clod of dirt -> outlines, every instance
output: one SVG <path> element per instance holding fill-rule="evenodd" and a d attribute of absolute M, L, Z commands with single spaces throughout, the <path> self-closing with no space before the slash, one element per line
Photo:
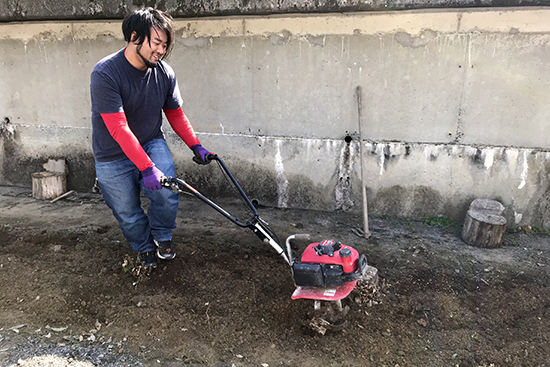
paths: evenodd
<path fill-rule="evenodd" d="M 329 330 L 337 332 L 343 330 L 347 323 L 345 317 L 348 313 L 350 309 L 348 305 L 340 309 L 338 307 L 334 308 L 330 303 L 318 310 L 314 311 L 314 315 L 308 323 L 307 326 L 314 331 L 322 335 L 324 335 Z"/>
<path fill-rule="evenodd" d="M 382 285 L 375 284 L 367 281 L 359 281 L 354 289 L 350 295 L 355 302 L 360 305 L 370 305 L 368 306 L 376 305 L 382 303 L 383 292 L 389 288 L 384 279 L 382 282 Z"/>
<path fill-rule="evenodd" d="M 130 272 L 137 280 L 131 284 L 136 287 L 140 282 L 142 282 L 145 276 L 149 276 L 151 273 L 153 268 L 151 267 L 145 269 L 140 260 L 138 254 L 135 260 L 130 255 L 126 254 L 122 263 L 122 268 L 125 273 Z"/>
<path fill-rule="evenodd" d="M 327 321 L 319 317 L 313 317 L 309 323 L 309 327 L 314 331 L 322 335 L 326 335 L 325 334 L 330 327 L 330 323 Z"/>

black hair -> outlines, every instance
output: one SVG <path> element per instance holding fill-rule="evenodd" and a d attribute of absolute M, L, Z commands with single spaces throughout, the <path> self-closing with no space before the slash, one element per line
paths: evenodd
<path fill-rule="evenodd" d="M 145 8 L 139 9 L 130 14 L 123 20 L 122 27 L 124 38 L 126 42 L 137 42 L 140 46 L 147 38 L 150 44 L 151 41 L 151 27 L 157 28 L 163 31 L 167 37 L 167 48 L 165 53 L 162 58 L 168 57 L 172 49 L 174 36 L 172 26 L 173 18 L 168 13 L 149 7 Z M 135 31 L 135 37 L 131 37 Z"/>

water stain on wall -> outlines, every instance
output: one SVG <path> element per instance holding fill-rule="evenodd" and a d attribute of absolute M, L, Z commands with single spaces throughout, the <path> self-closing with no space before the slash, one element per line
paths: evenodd
<path fill-rule="evenodd" d="M 283 45 L 289 42 L 292 36 L 292 35 L 289 31 L 285 30 L 284 30 L 280 32 L 279 33 L 270 35 L 269 39 L 270 39 L 271 44 L 279 46 L 279 45 Z"/>
<path fill-rule="evenodd" d="M 335 188 L 335 209 L 347 211 L 354 207 L 354 203 L 351 198 L 352 192 L 352 178 L 354 159 L 354 146 L 349 141 L 345 144 L 343 144 L 339 159 L 338 178 Z"/>
<path fill-rule="evenodd" d="M 426 46 L 428 43 L 436 39 L 438 35 L 438 33 L 434 31 L 430 30 L 423 30 L 418 36 L 414 36 L 406 32 L 397 32 L 394 36 L 395 41 L 404 47 L 417 48 Z"/>
<path fill-rule="evenodd" d="M 313 36 L 310 35 L 306 36 L 306 38 L 309 43 L 314 46 L 323 47 L 325 46 L 326 38 L 326 36 Z"/>
<path fill-rule="evenodd" d="M 401 143 L 393 143 L 395 142 L 388 143 L 380 142 L 382 143 L 370 142 L 365 144 L 365 150 L 370 153 L 371 157 L 376 155 L 379 169 L 379 175 L 383 176 L 390 162 L 395 162 L 401 158 L 409 156 L 411 149 L 410 145 L 405 145 Z"/>
<path fill-rule="evenodd" d="M 275 165 L 276 178 L 278 199 L 278 207 L 284 208 L 288 207 L 289 195 L 289 182 L 286 176 L 284 166 L 283 159 L 281 154 L 281 150 L 282 140 L 276 140 L 276 149 L 277 149 L 274 161 Z"/>
<path fill-rule="evenodd" d="M 11 122 L 10 117 L 4 117 L 0 125 L 0 136 L 2 140 L 2 175 L 6 184 L 14 184 L 18 181 L 21 170 L 25 170 L 25 166 L 22 163 L 18 161 L 20 154 L 19 144 L 17 143 L 18 135 L 17 126 Z"/>
<path fill-rule="evenodd" d="M 444 204 L 444 200 L 441 194 L 432 188 L 423 185 L 411 186 L 394 185 L 393 186 L 380 189 L 371 200 L 372 214 L 381 215 L 386 215 L 398 217 L 406 217 L 420 219 L 427 215 L 432 216 L 439 215 L 442 211 Z"/>

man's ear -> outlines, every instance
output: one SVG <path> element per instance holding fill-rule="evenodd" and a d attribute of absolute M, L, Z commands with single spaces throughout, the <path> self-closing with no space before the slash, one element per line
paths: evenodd
<path fill-rule="evenodd" d="M 137 31 L 136 33 L 135 31 L 131 33 L 130 39 L 130 43 L 132 43 L 137 44 L 137 40 L 138 36 L 137 35 Z"/>

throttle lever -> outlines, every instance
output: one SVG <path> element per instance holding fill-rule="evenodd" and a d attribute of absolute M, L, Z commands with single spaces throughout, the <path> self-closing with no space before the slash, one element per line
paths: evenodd
<path fill-rule="evenodd" d="M 183 192 L 179 187 L 179 186 L 175 180 L 171 177 L 168 177 L 165 176 L 161 177 L 160 182 L 162 187 L 167 188 L 171 191 L 175 193 L 179 193 Z"/>

